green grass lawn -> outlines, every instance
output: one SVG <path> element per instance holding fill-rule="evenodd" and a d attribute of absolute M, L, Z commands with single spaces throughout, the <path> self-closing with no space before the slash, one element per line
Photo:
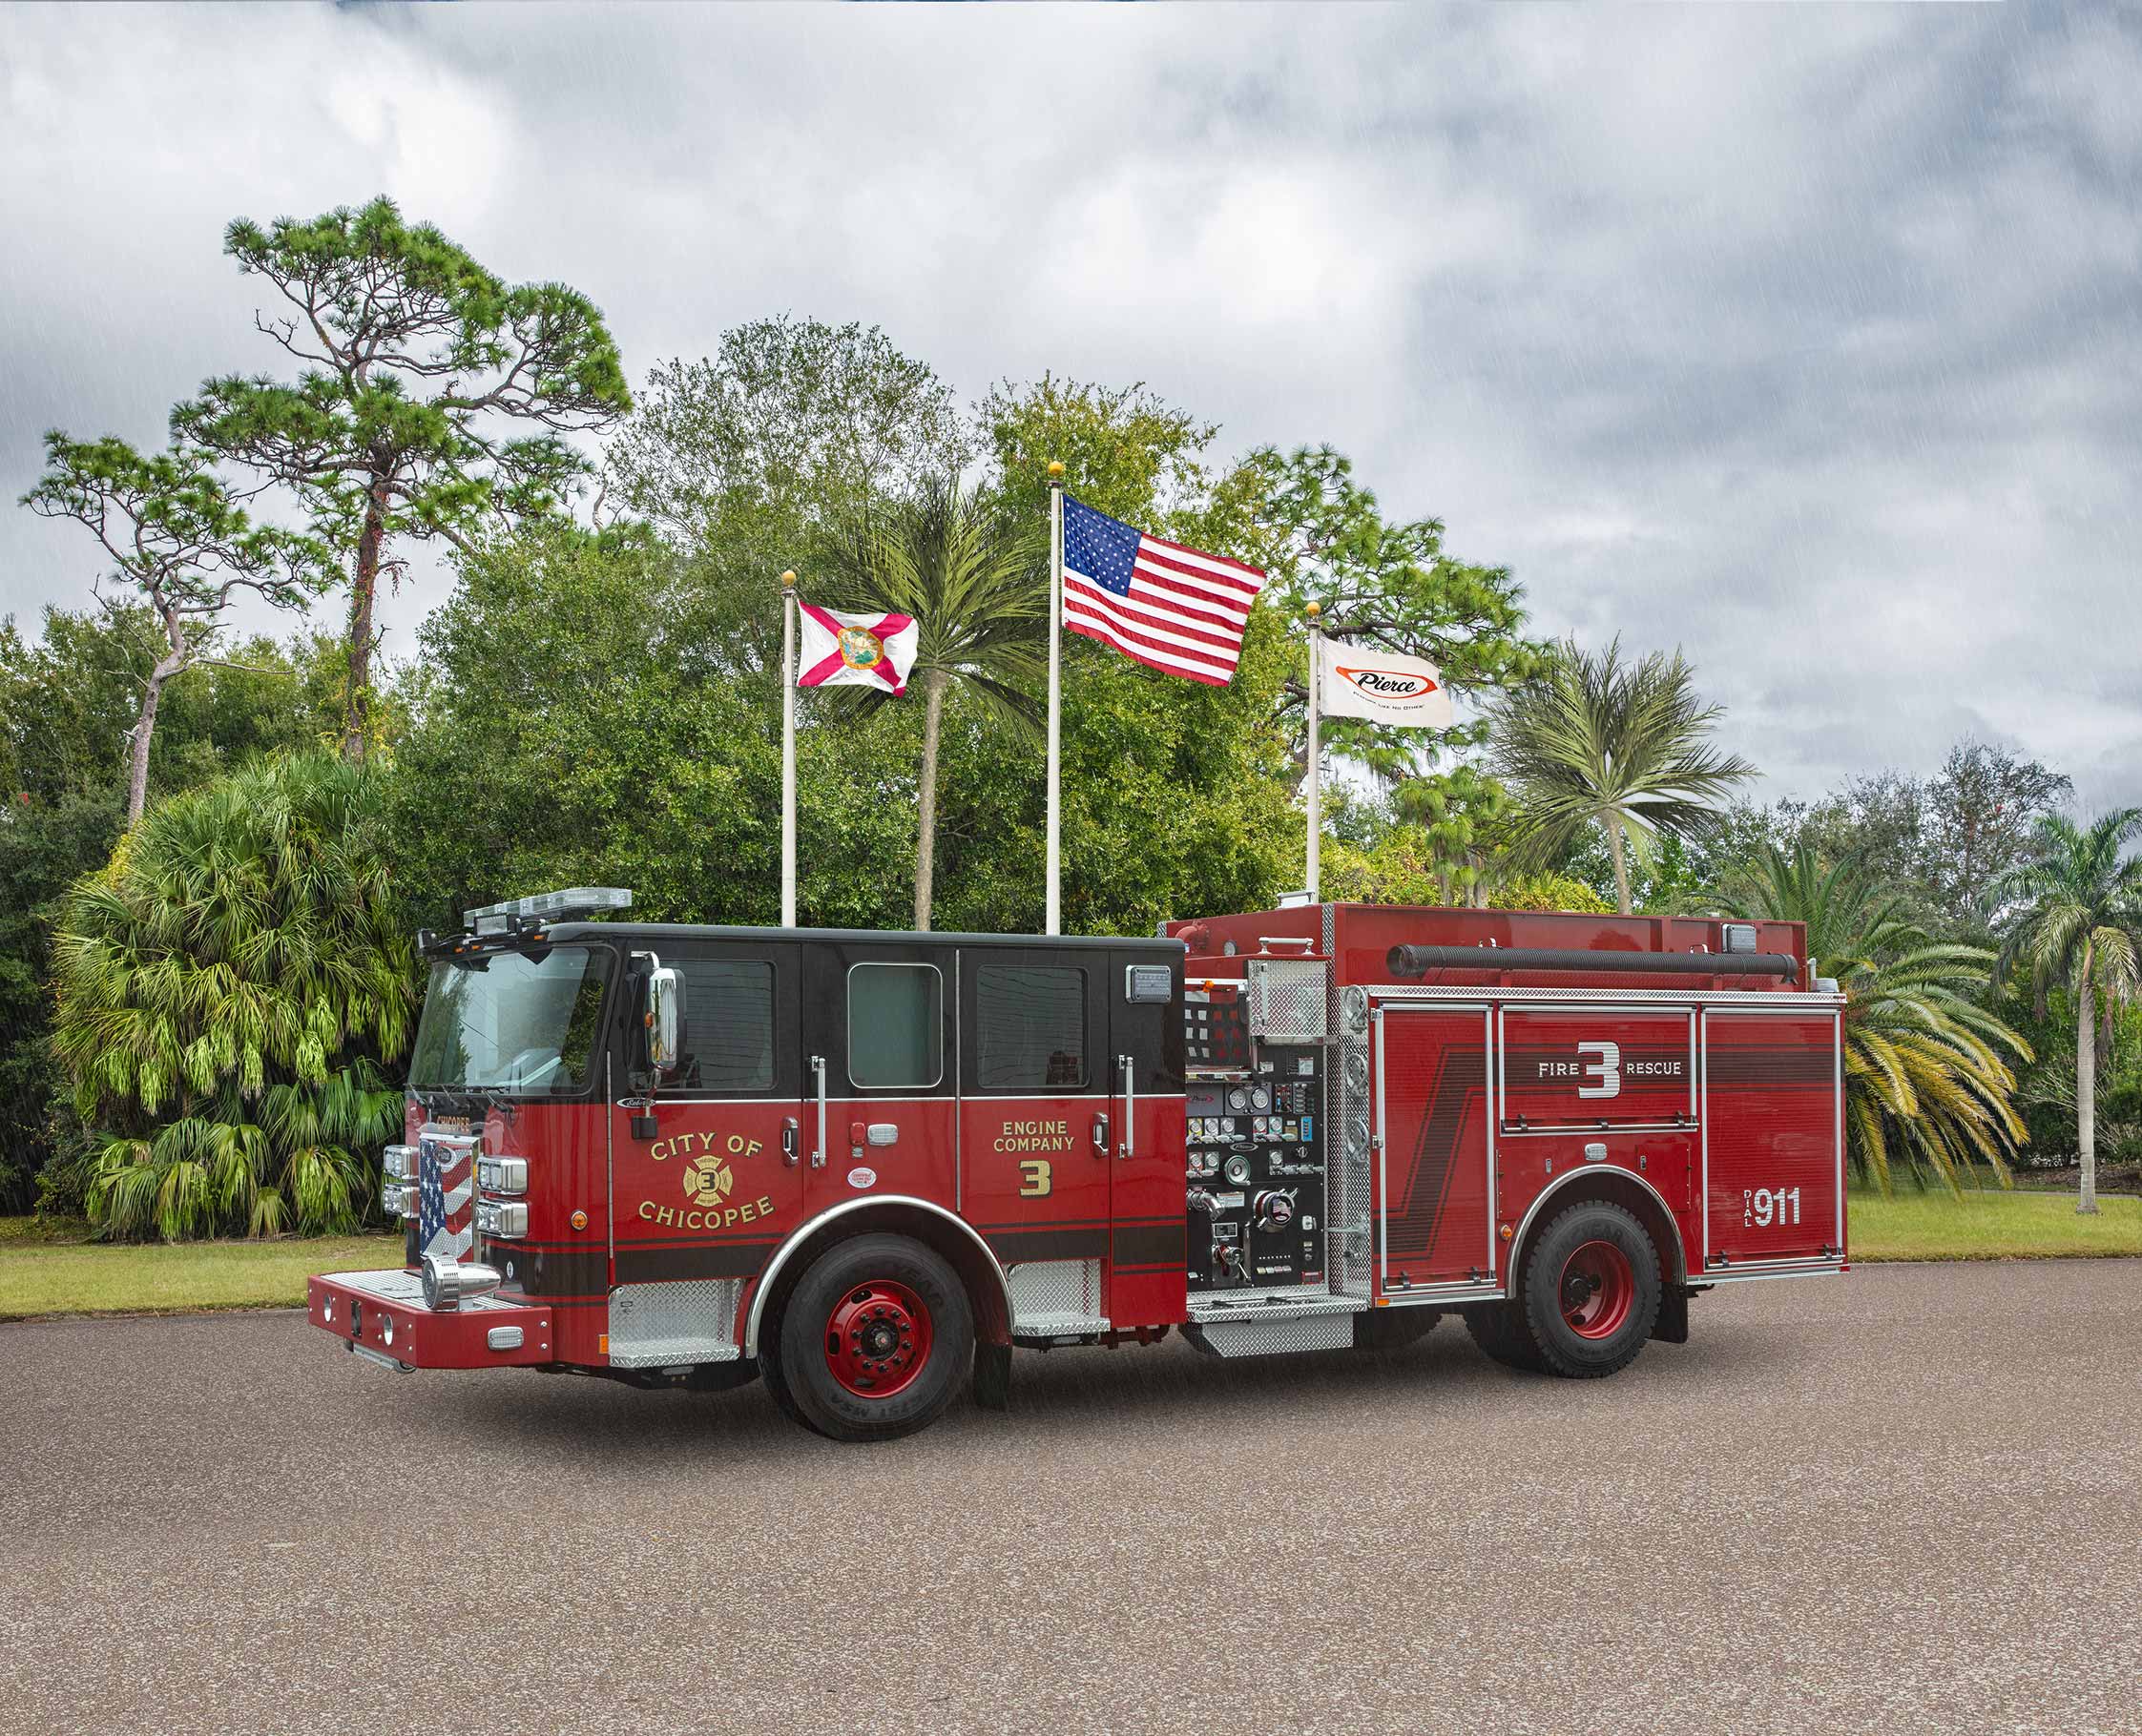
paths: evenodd
<path fill-rule="evenodd" d="M 301 1306 L 307 1277 L 317 1272 L 401 1265 L 401 1239 L 390 1235 L 249 1243 L 225 1241 L 174 1246 L 104 1245 L 89 1241 L 88 1226 L 42 1223 L 27 1218 L 0 1218 L 0 1320 L 52 1314 L 128 1313 Z M 1855 1263 L 1892 1260 L 1973 1260 L 2142 1254 L 2142 1198 L 2103 1196 L 2095 1218 L 2076 1214 L 2071 1194 L 1984 1191 L 1965 1194 L 1902 1192 L 1892 1200 L 1856 1192 L 1850 1203 L 1852 1258 Z"/>
<path fill-rule="evenodd" d="M 2142 1256 L 2142 1198 L 2100 1196 L 2098 1215 L 2078 1215 L 2073 1193 L 1967 1191 L 1960 1199 L 1945 1192 L 1900 1192 L 1891 1200 L 1855 1191 L 1849 1201 L 1850 1252 L 1853 1263 L 1890 1260 L 1975 1260 L 2122 1255 Z"/>
<path fill-rule="evenodd" d="M 257 1242 L 210 1242 L 177 1246 L 95 1244 L 87 1240 L 87 1227 L 40 1224 L 26 1218 L 0 1218 L 0 1321 L 45 1314 L 128 1313 L 295 1306 L 303 1304 L 307 1276 L 328 1271 L 400 1266 L 402 1238 L 389 1235 Z"/>

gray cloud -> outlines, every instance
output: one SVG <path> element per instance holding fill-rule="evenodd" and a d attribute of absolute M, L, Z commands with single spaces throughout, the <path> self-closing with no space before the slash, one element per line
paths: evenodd
<path fill-rule="evenodd" d="M 1222 423 L 1229 444 L 1334 441 L 1395 511 L 1445 517 L 1454 551 L 1515 568 L 1546 630 L 1686 648 L 1774 793 L 1809 793 L 1853 770 L 1928 767 L 1966 729 L 2070 769 L 2089 800 L 2142 800 L 2142 692 L 2134 679 L 2142 393 L 2142 31 L 2133 14 L 2001 9 L 1706 9 L 1605 12 L 1405 9 L 603 10 L 16 10 L 0 57 L 0 486 L 10 498 L 32 481 L 42 426 L 156 438 L 165 408 L 209 372 L 272 362 L 217 238 L 233 214 L 307 213 L 386 190 L 510 275 L 565 278 L 606 306 L 635 372 L 768 311 L 876 320 L 966 393 L 1044 370 L 1153 386 Z M 92 569 L 82 540 L 16 511 L 0 514 L 0 609 L 79 599 Z M 432 574 L 389 612 L 399 653 L 441 582 Z"/>

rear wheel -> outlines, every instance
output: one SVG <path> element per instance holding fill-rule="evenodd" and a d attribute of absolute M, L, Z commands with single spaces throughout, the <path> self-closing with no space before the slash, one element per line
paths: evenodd
<path fill-rule="evenodd" d="M 1650 1337 L 1660 1307 L 1661 1282 L 1656 1250 L 1640 1223 L 1624 1209 L 1602 1201 L 1573 1206 L 1551 1222 L 1527 1253 L 1520 1292 L 1525 1325 L 1547 1372 L 1571 1378 L 1598 1377 L 1617 1372 L 1636 1356 Z"/>
<path fill-rule="evenodd" d="M 819 1433 L 844 1441 L 884 1440 L 916 1432 L 934 1420 L 950 1402 L 974 1361 L 972 1310 L 959 1278 L 942 1258 L 925 1246 L 902 1236 L 874 1233 L 836 1244 L 812 1264 L 788 1296 L 780 1331 L 778 1371 L 768 1382 L 781 1407 Z"/>
<path fill-rule="evenodd" d="M 1471 1307 L 1463 1311 L 1466 1328 L 1475 1344 L 1491 1359 L 1508 1367 L 1536 1374 L 1543 1367 L 1538 1347 L 1533 1343 L 1517 1304 L 1500 1302 Z"/>

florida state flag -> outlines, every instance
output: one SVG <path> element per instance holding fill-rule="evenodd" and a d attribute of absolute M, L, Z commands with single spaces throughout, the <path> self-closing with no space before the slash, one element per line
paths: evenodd
<path fill-rule="evenodd" d="M 914 618 L 901 613 L 868 614 L 835 611 L 799 603 L 801 635 L 799 688 L 837 685 L 883 686 L 896 695 L 903 693 L 917 652 L 919 632 Z"/>

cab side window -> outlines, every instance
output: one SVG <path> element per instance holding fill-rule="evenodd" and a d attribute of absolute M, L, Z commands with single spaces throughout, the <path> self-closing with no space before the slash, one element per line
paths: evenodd
<path fill-rule="evenodd" d="M 685 955 L 674 961 L 683 980 L 684 1054 L 680 1070 L 666 1083 L 668 1089 L 709 1096 L 760 1092 L 770 1089 L 774 1081 L 775 988 L 773 964 L 759 961 Z"/>
<path fill-rule="evenodd" d="M 943 1078 L 943 977 L 934 965 L 900 963 L 858 963 L 848 975 L 848 1072 L 852 1085 L 865 1088 L 930 1088 Z"/>
<path fill-rule="evenodd" d="M 1078 1090 L 1088 1083 L 1087 971 L 1072 967 L 1029 967 L 984 964 L 976 975 L 976 1086 L 983 1091 L 1030 1093 Z"/>

